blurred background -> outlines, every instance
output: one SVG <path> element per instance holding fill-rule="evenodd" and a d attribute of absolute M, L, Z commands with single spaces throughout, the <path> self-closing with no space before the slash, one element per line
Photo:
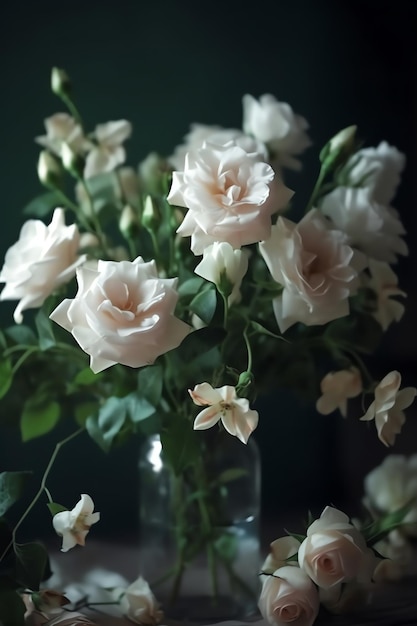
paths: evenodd
<path fill-rule="evenodd" d="M 407 155 L 407 164 L 395 203 L 406 229 L 410 256 L 400 260 L 397 268 L 401 288 L 408 293 L 406 312 L 400 325 L 390 327 L 383 346 L 370 365 L 376 379 L 391 370 L 400 369 L 405 384 L 417 385 L 417 287 L 417 1 L 278 0 L 244 5 L 240 2 L 198 3 L 190 1 L 88 0 L 67 2 L 19 0 L 2 9 L 3 32 L 0 42 L 0 70 L 3 94 L 0 105 L 2 224 L 0 231 L 0 256 L 17 240 L 22 220 L 21 207 L 42 191 L 35 172 L 39 150 L 33 139 L 44 132 L 43 120 L 64 107 L 50 91 L 50 72 L 53 65 L 66 69 L 74 84 L 76 99 L 88 129 L 112 119 L 128 118 L 135 129 L 127 145 L 129 164 L 135 165 L 151 151 L 170 154 L 194 122 L 240 128 L 242 116 L 241 99 L 246 92 L 256 97 L 269 92 L 308 120 L 314 145 L 304 153 L 302 174 L 288 174 L 287 181 L 301 202 L 308 198 L 318 172 L 318 151 L 339 129 L 355 123 L 366 145 L 374 146 L 384 139 Z M 363 476 L 388 454 L 372 426 L 334 414 L 323 418 L 297 399 L 277 390 L 277 395 L 259 401 L 261 420 L 255 435 L 261 449 L 264 480 L 262 502 L 265 517 L 282 511 L 316 509 L 326 504 L 341 505 L 362 493 Z M 70 509 L 83 491 L 92 494 L 103 519 L 94 529 L 95 536 L 135 532 L 137 511 L 137 442 L 106 456 L 86 436 L 82 448 L 70 445 L 61 452 L 49 486 Z M 17 436 L 4 434 L 0 440 L 0 471 L 35 468 L 34 489 L 51 453 L 55 436 L 27 443 L 22 449 Z M 395 447 L 394 453 L 417 452 L 417 414 L 413 410 Z M 2 326 L 10 324 L 14 303 L 1 303 L 0 318 Z M 47 510 L 32 521 L 40 535 L 51 524 Z"/>

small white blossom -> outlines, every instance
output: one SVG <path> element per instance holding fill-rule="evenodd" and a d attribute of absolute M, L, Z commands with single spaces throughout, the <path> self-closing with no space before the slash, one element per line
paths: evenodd
<path fill-rule="evenodd" d="M 196 405 L 201 406 L 208 406 L 197 415 L 194 424 L 194 430 L 204 430 L 210 428 L 216 424 L 221 420 L 225 429 L 232 435 L 238 437 L 242 442 L 246 444 L 251 434 L 257 426 L 258 422 L 258 412 L 250 409 L 248 399 L 237 396 L 235 387 L 226 385 L 220 388 L 213 388 L 208 382 L 195 385 L 194 390 L 188 390 L 191 397 Z"/>
<path fill-rule="evenodd" d="M 121 611 L 133 622 L 137 624 L 144 625 L 155 626 L 160 623 L 164 616 L 163 611 L 159 608 L 159 604 L 156 599 L 148 583 L 143 577 L 140 577 L 125 589 L 120 600 Z"/>
<path fill-rule="evenodd" d="M 252 95 L 246 94 L 242 98 L 243 110 L 243 128 L 244 132 L 254 137 L 258 140 L 266 144 L 270 151 L 282 166 L 297 170 L 301 169 L 301 162 L 295 157 L 303 152 L 312 143 L 306 132 L 309 126 L 307 122 L 302 116 L 295 114 L 289 104 L 278 101 L 272 94 L 264 94 L 257 101 Z"/>
<path fill-rule="evenodd" d="M 228 302 L 229 306 L 240 300 L 240 287 L 242 280 L 248 269 L 248 260 L 249 252 L 246 250 L 234 250 L 230 244 L 226 242 L 215 242 L 204 250 L 202 261 L 195 268 L 195 273 L 221 288 L 225 281 L 230 285 L 230 294 L 228 297 Z"/>
<path fill-rule="evenodd" d="M 397 371 L 392 371 L 385 376 L 375 389 L 375 399 L 368 408 L 364 416 L 360 418 L 363 421 L 369 421 L 375 419 L 375 423 L 379 438 L 384 445 L 391 446 L 394 444 L 396 436 L 401 432 L 402 427 L 406 420 L 405 415 L 403 411 L 411 405 L 417 393 L 417 389 L 413 387 L 407 387 L 400 390 L 401 382 L 401 374 Z"/>
<path fill-rule="evenodd" d="M 398 296 L 405 297 L 408 295 L 398 287 L 398 278 L 392 269 L 389 264 L 372 259 L 369 259 L 368 265 L 370 274 L 370 278 L 365 281 L 365 285 L 370 288 L 375 292 L 377 299 L 376 303 L 377 307 L 373 315 L 385 332 L 392 322 L 398 322 L 402 318 L 405 308 L 403 304 L 397 300 L 392 298 Z"/>
<path fill-rule="evenodd" d="M 100 513 L 94 512 L 94 503 L 90 496 L 86 494 L 81 494 L 81 498 L 74 508 L 70 511 L 62 511 L 53 516 L 53 526 L 58 535 L 62 537 L 63 541 L 61 551 L 66 552 L 76 545 L 84 546 L 86 537 L 92 525 L 98 522 L 100 518 Z"/>
<path fill-rule="evenodd" d="M 58 113 L 44 120 L 47 135 L 36 137 L 35 141 L 58 156 L 62 157 L 62 148 L 64 144 L 67 144 L 75 154 L 82 154 L 92 147 L 91 142 L 87 140 L 80 125 L 76 121 L 73 117 L 66 113 Z"/>
<path fill-rule="evenodd" d="M 126 153 L 122 143 L 129 138 L 132 132 L 132 127 L 129 121 L 123 120 L 117 121 L 111 121 L 104 124 L 97 125 L 95 131 L 96 145 L 94 145 L 88 154 L 86 160 L 84 175 L 87 179 L 102 173 L 113 171 L 117 166 L 123 164 L 126 158 Z"/>
<path fill-rule="evenodd" d="M 323 415 L 327 415 L 338 409 L 345 418 L 347 411 L 347 400 L 358 396 L 361 392 L 363 387 L 359 370 L 354 367 L 347 370 L 342 370 L 334 372 L 329 372 L 321 381 L 320 386 L 322 394 L 316 402 L 316 410 Z"/>

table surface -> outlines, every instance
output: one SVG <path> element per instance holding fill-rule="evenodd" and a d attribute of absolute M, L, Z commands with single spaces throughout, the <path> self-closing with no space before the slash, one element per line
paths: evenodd
<path fill-rule="evenodd" d="M 61 583 L 61 589 L 65 592 L 65 586 L 76 583 L 82 587 L 83 583 L 88 580 L 92 571 L 101 572 L 123 577 L 130 583 L 139 576 L 139 556 L 138 549 L 133 542 L 120 543 L 92 540 L 83 548 L 77 547 L 70 552 L 52 554 L 52 564 Z M 417 575 L 400 581 L 387 584 L 376 588 L 369 605 L 349 615 L 336 615 L 320 614 L 316 621 L 315 626 L 417 626 Z M 105 613 L 106 606 L 89 611 L 83 608 L 83 613 L 90 616 L 93 621 L 100 626 L 121 625 L 131 626 L 132 622 Z M 250 621 L 251 626 L 260 626 L 266 624 L 259 616 Z M 247 622 L 237 621 L 221 622 L 222 626 L 239 626 Z M 180 626 L 180 623 L 166 619 L 162 622 L 168 626 Z M 181 622 L 181 626 L 203 626 L 185 622 Z"/>

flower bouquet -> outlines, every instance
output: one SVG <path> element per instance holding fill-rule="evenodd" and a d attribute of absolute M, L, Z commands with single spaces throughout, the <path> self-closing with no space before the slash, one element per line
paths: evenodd
<path fill-rule="evenodd" d="M 243 616 L 258 606 L 259 565 L 256 559 L 248 580 L 239 567 L 239 535 L 230 531 L 235 524 L 259 518 L 259 458 L 251 449 L 258 421 L 257 398 L 280 387 L 303 392 L 323 415 L 338 410 L 345 416 L 349 399 L 362 397 L 366 407 L 358 419 L 375 422 L 378 437 L 385 446 L 393 445 L 416 393 L 415 387 L 401 388 L 401 373 L 392 370 L 378 383 L 369 372 L 364 361 L 377 348 L 390 325 L 402 319 L 404 296 L 392 266 L 408 252 L 402 220 L 392 204 L 406 157 L 387 142 L 364 148 L 353 125 L 330 139 L 319 153 L 317 179 L 305 208 L 297 206 L 297 194 L 285 184 L 286 169 L 301 170 L 301 155 L 311 144 L 306 120 L 272 95 L 244 96 L 242 130 L 195 124 L 169 157 L 152 153 L 136 167 L 126 166 L 125 144 L 132 132 L 132 124 L 124 119 L 98 124 L 91 133 L 86 129 L 66 72 L 53 68 L 50 87 L 67 109 L 45 119 L 45 133 L 35 138 L 40 150 L 37 172 L 45 191 L 28 203 L 19 239 L 6 253 L 0 279 L 4 284 L 0 299 L 17 301 L 13 324 L 1 332 L 0 391 L 5 415 L 18 423 L 23 443 L 52 432 L 62 420 L 73 425 L 69 435 L 57 443 L 37 492 L 20 518 L 10 523 L 5 515 L 26 490 L 26 472 L 1 473 L 0 510 L 2 515 L 0 617 L 5 626 L 23 624 L 28 610 L 22 595 L 37 597 L 51 574 L 46 548 L 40 542 L 17 543 L 21 523 L 44 496 L 64 552 L 83 543 L 92 525 L 100 519 L 90 495 L 84 494 L 72 510 L 48 490 L 47 481 L 60 448 L 86 434 L 106 452 L 134 437 L 150 442 L 147 459 L 165 482 L 156 484 L 143 508 L 145 519 L 149 502 L 169 493 L 162 514 L 174 545 L 171 565 L 149 584 L 158 595 L 158 582 L 170 586 L 162 604 L 167 614 L 183 595 L 183 577 L 201 553 L 205 554 L 211 606 L 220 601 L 224 576 L 229 583 L 234 616 Z M 371 533 L 362 539 L 342 512 L 329 508 L 319 525 L 342 525 L 357 553 L 339 582 L 359 580 L 366 543 L 377 536 Z M 286 541 L 263 572 L 264 582 L 259 607 L 274 621 L 264 606 L 267 587 L 276 585 L 277 562 L 296 560 L 318 586 L 321 579 L 313 577 L 307 549 Z M 401 525 L 409 508 L 379 518 L 378 540 Z M 135 611 L 128 616 L 138 623 L 155 623 L 163 617 L 155 609 L 151 622 Z M 141 577 L 139 597 L 149 599 L 150 589 Z M 249 505 L 241 504 L 249 493 Z"/>

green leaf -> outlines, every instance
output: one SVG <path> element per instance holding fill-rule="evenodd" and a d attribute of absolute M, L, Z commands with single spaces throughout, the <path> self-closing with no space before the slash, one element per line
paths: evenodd
<path fill-rule="evenodd" d="M 15 325 L 10 327 L 5 330 L 5 334 L 16 344 L 29 345 L 37 345 L 38 341 L 37 337 L 31 328 L 27 326 L 23 325 Z"/>
<path fill-rule="evenodd" d="M 26 611 L 25 605 L 20 595 L 17 591 L 9 589 L 0 589 L 0 623 L 4 626 L 25 626 L 25 620 L 24 615 Z"/>
<path fill-rule="evenodd" d="M 23 441 L 25 442 L 43 435 L 51 431 L 55 426 L 59 420 L 60 414 L 60 407 L 57 402 L 46 397 L 44 391 L 37 396 L 28 399 L 25 403 L 20 421 L 20 428 Z"/>
<path fill-rule="evenodd" d="M 93 402 L 80 403 L 82 404 L 77 405 L 74 411 L 75 415 L 75 420 L 79 426 L 85 426 L 88 417 L 95 415 L 97 411 L 97 403 Z"/>
<path fill-rule="evenodd" d="M 87 367 L 82 370 L 78 372 L 74 379 L 74 383 L 78 386 L 87 386 L 95 383 L 102 378 L 102 374 L 100 373 L 97 374 L 92 371 L 90 367 Z"/>
<path fill-rule="evenodd" d="M 8 357 L 0 362 L 0 398 L 4 397 L 10 388 L 13 380 L 13 374 L 11 362 Z"/>
<path fill-rule="evenodd" d="M 251 321 L 251 325 L 258 333 L 262 334 L 278 339 L 289 342 L 281 335 L 279 335 L 269 330 L 259 323 L 254 321 Z"/>
<path fill-rule="evenodd" d="M 138 377 L 138 390 L 154 407 L 158 406 L 161 398 L 163 383 L 163 371 L 161 365 L 153 365 L 142 368 L 139 372 Z"/>
<path fill-rule="evenodd" d="M 50 191 L 36 197 L 32 200 L 25 206 L 23 210 L 23 214 L 39 218 L 45 217 L 51 213 L 58 206 L 62 206 L 62 200 L 60 195 L 54 191 Z"/>
<path fill-rule="evenodd" d="M 31 472 L 27 471 L 18 471 L 6 472 L 8 471 L 0 473 L 0 517 L 4 515 L 7 511 L 21 496 L 22 492 L 23 492 L 29 477 L 31 476 Z"/>
<path fill-rule="evenodd" d="M 16 564 L 16 578 L 22 587 L 25 587 L 35 591 L 39 590 L 40 584 L 45 578 L 45 576 L 49 569 L 49 562 L 47 550 L 43 545 L 37 542 L 22 544 L 15 544 Z"/>
<path fill-rule="evenodd" d="M 215 288 L 211 287 L 199 293 L 194 297 L 189 306 L 191 311 L 204 321 L 204 323 L 208 325 L 212 320 L 216 311 L 217 303 L 217 296 Z"/>
<path fill-rule="evenodd" d="M 42 351 L 45 351 L 52 347 L 56 345 L 56 341 L 51 321 L 45 311 L 43 307 L 39 309 L 35 317 L 35 323 L 37 330 L 39 338 L 39 346 Z"/>
<path fill-rule="evenodd" d="M 384 538 L 392 531 L 404 524 L 404 519 L 411 509 L 411 508 L 415 506 L 416 499 L 414 497 L 412 500 L 395 511 L 383 515 L 369 524 L 369 525 L 361 529 L 361 531 L 368 545 L 373 545 Z"/>
<path fill-rule="evenodd" d="M 125 400 L 127 404 L 127 408 L 129 416 L 133 423 L 137 423 L 142 421 L 146 419 L 155 413 L 155 407 L 149 403 L 147 399 L 143 397 L 136 392 L 134 392 L 126 396 Z"/>
<path fill-rule="evenodd" d="M 58 513 L 69 510 L 64 506 L 54 502 L 50 502 L 48 503 L 47 504 L 48 508 L 50 511 L 52 516 L 54 516 Z"/>
<path fill-rule="evenodd" d="M 198 292 L 204 283 L 204 279 L 199 277 L 195 276 L 188 279 L 179 285 L 178 290 L 177 290 L 180 296 L 181 297 L 185 296 L 194 295 Z"/>
<path fill-rule="evenodd" d="M 214 543 L 215 548 L 219 555 L 221 556 L 223 560 L 229 563 L 232 563 L 236 557 L 237 553 L 238 545 L 238 540 L 236 536 L 230 533 L 224 533 L 218 537 Z"/>
<path fill-rule="evenodd" d="M 199 449 L 196 431 L 193 430 L 191 422 L 177 419 L 171 421 L 167 429 L 161 433 L 161 440 L 164 457 L 172 468 L 175 474 L 179 475 L 188 467 L 193 465 L 199 455 Z"/>
<path fill-rule="evenodd" d="M 127 403 L 126 399 L 113 396 L 108 398 L 104 405 L 100 409 L 98 415 L 90 416 L 87 418 L 86 427 L 90 435 L 93 439 L 105 452 L 109 451 L 115 438 L 124 426 L 127 415 Z"/>
<path fill-rule="evenodd" d="M 221 474 L 216 478 L 215 483 L 218 484 L 224 484 L 238 479 L 248 474 L 247 470 L 240 468 L 230 468 L 220 473 Z"/>
<path fill-rule="evenodd" d="M 174 352 L 175 356 L 183 360 L 185 364 L 189 365 L 194 359 L 199 357 L 224 341 L 226 337 L 226 331 L 220 327 L 207 327 L 193 331 L 188 335 Z"/>

